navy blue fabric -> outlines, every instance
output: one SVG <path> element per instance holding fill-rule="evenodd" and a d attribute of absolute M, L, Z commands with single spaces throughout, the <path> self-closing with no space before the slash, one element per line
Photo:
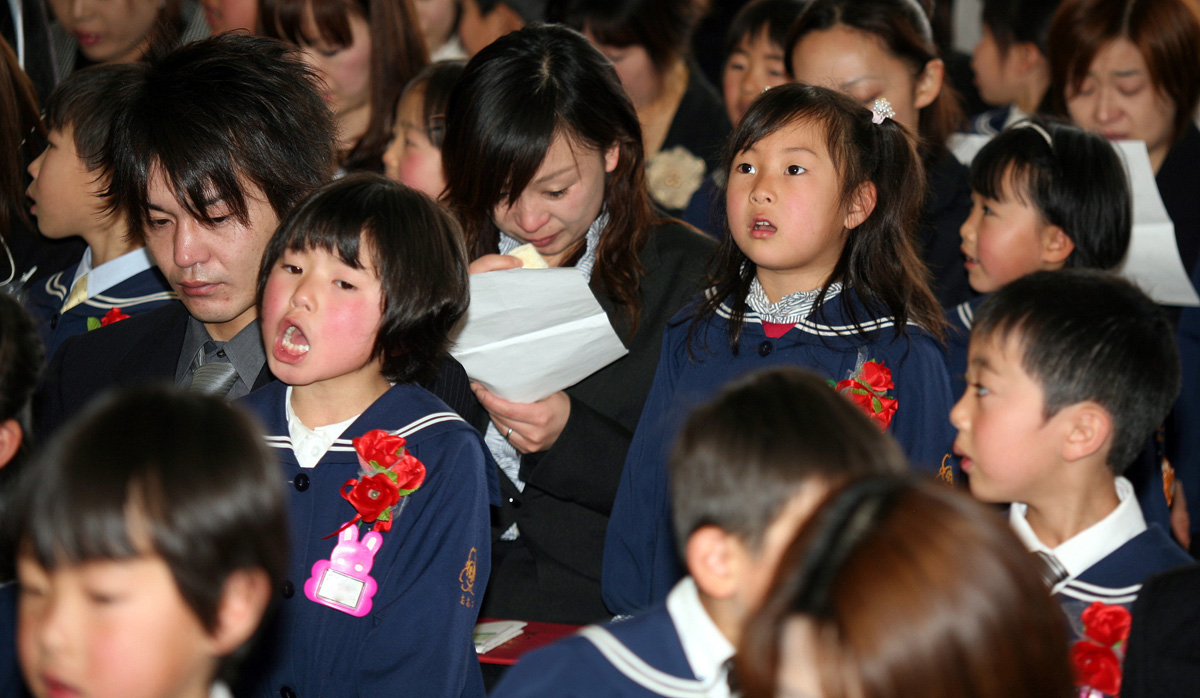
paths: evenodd
<path fill-rule="evenodd" d="M 658 695 L 628 678 L 610 663 L 590 640 L 580 636 L 573 636 L 527 654 L 513 666 L 490 694 L 491 698 L 511 698 L 553 696 L 560 698 L 602 698 L 654 696 Z M 681 678 L 695 679 L 672 620 L 663 603 L 636 617 L 607 624 L 605 628 L 639 657 L 655 668 Z"/>
<path fill-rule="evenodd" d="M 471 635 L 490 570 L 488 471 L 493 468 L 480 434 L 460 419 L 432 424 L 407 437 L 409 452 L 423 462 L 428 472 L 423 485 L 413 493 L 389 532 L 385 532 L 370 575 L 379 583 L 370 614 L 358 618 L 307 600 L 303 588 L 315 562 L 329 559 L 336 540 L 323 538 L 354 518 L 356 511 L 340 494 L 343 483 L 360 475 L 356 453 L 330 450 L 313 469 L 300 469 L 289 444 L 284 403 L 286 385 L 276 382 L 242 399 L 261 419 L 282 467 L 281 482 L 289 494 L 292 557 L 280 611 L 266 638 L 274 653 L 261 664 L 249 666 L 256 695 L 275 697 L 288 686 L 298 698 L 385 695 L 440 696 L 483 696 L 484 690 Z M 435 413 L 452 411 L 424 388 L 400 383 L 379 398 L 347 429 L 342 438 L 349 439 L 378 428 L 393 431 Z M 362 535 L 371 527 L 358 523 Z"/>
<path fill-rule="evenodd" d="M 825 319 L 817 312 L 776 340 L 766 337 L 756 314 L 748 314 L 743 327 L 739 355 L 729 352 L 727 319 L 715 316 L 696 332 L 695 350 L 700 359 L 692 361 L 687 350 L 688 310 L 666 332 L 658 368 L 622 473 L 607 532 L 603 564 L 602 591 L 606 605 L 613 613 L 632 613 L 662 599 L 683 574 L 672 531 L 666 464 L 670 447 L 689 410 L 710 398 L 720 387 L 741 374 L 780 365 L 800 366 L 837 381 L 850 377 L 860 358 L 882 362 L 892 373 L 898 407 L 889 429 L 919 471 L 937 473 L 953 442 L 954 433 L 948 418 L 953 402 L 942 349 L 936 340 L 910 324 L 907 338 L 896 338 L 890 318 L 880 318 L 865 340 L 848 327 L 844 303 L 859 303 L 852 291 L 846 291 L 825 304 Z M 860 305 L 858 317 L 871 317 Z"/>
<path fill-rule="evenodd" d="M 113 307 L 130 317 L 154 309 L 174 300 L 175 296 L 166 280 L 156 266 L 146 269 L 60 314 L 60 309 L 70 291 L 78 263 L 64 270 L 32 285 L 28 294 L 27 307 L 34 316 L 48 357 L 52 355 L 66 338 L 88 331 L 88 318 L 102 319 Z"/>

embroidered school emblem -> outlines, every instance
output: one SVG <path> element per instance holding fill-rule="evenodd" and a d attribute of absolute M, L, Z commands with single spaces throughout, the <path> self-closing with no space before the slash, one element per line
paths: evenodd
<path fill-rule="evenodd" d="M 474 585 L 476 580 L 477 570 L 477 549 L 473 546 L 469 552 L 466 562 L 458 578 L 461 590 L 465 592 L 460 598 L 460 604 L 469 607 L 473 607 L 474 603 Z"/>
<path fill-rule="evenodd" d="M 948 453 L 944 456 L 937 477 L 938 481 L 949 486 L 954 486 L 954 482 L 953 469 L 950 463 L 952 455 Z"/>

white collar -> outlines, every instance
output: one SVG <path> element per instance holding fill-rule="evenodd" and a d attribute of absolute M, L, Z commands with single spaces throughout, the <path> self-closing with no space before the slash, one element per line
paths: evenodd
<path fill-rule="evenodd" d="M 666 607 L 678 634 L 685 655 L 693 673 L 699 681 L 706 682 L 726 671 L 726 662 L 734 656 L 735 650 L 723 633 L 719 630 L 701 603 L 695 581 L 688 575 L 678 582 L 669 593 L 666 602 Z"/>
<path fill-rule="evenodd" d="M 210 690 L 209 698 L 233 698 L 233 695 L 228 686 L 223 683 L 218 681 L 213 684 Z"/>
<path fill-rule="evenodd" d="M 92 266 L 92 252 L 90 248 L 85 250 L 69 287 L 73 287 L 74 283 L 84 276 L 88 275 L 88 298 L 94 297 L 141 272 L 156 266 L 145 247 L 142 247 L 124 254 L 94 268 Z"/>
<path fill-rule="evenodd" d="M 287 386 L 285 393 L 285 414 L 293 451 L 301 468 L 314 468 L 320 460 L 333 444 L 361 414 L 339 423 L 313 428 L 303 424 L 295 414 L 291 406 L 292 386 Z"/>
<path fill-rule="evenodd" d="M 1030 552 L 1042 551 L 1053 555 L 1063 566 L 1071 579 L 1075 578 L 1148 528 L 1131 484 L 1125 477 L 1116 476 L 1115 481 L 1116 491 L 1120 504 L 1104 518 L 1053 549 L 1045 545 L 1036 535 L 1026 520 L 1026 505 L 1014 502 L 1010 508 L 1010 525 Z M 1053 590 L 1063 585 L 1065 580 Z"/>

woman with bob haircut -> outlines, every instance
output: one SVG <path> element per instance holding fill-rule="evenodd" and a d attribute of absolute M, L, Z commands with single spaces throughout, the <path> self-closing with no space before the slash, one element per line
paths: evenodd
<path fill-rule="evenodd" d="M 1049 30 L 1049 60 L 1052 77 L 1051 104 L 1056 113 L 1112 140 L 1144 140 L 1164 203 L 1175 225 L 1177 244 L 1186 269 L 1191 271 L 1200 257 L 1200 206 L 1195 197 L 1196 182 L 1195 163 L 1200 156 L 1200 131 L 1192 121 L 1200 99 L 1200 16 L 1192 0 L 1065 0 L 1056 14 Z"/>
<path fill-rule="evenodd" d="M 574 266 L 585 274 L 630 353 L 570 388 L 531 405 L 505 401 L 478 385 L 473 389 L 492 419 L 487 428 L 487 443 L 506 476 L 500 478 L 504 501 L 493 528 L 493 578 L 482 615 L 580 624 L 608 618 L 600 598 L 600 560 L 608 516 L 627 450 L 658 362 L 663 331 L 668 319 L 703 286 L 705 263 L 714 243 L 692 228 L 656 217 L 646 192 L 641 132 L 636 114 L 611 64 L 578 33 L 562 26 L 534 25 L 503 37 L 473 57 L 450 97 L 443 151 L 447 185 L 445 199 L 462 220 L 473 273 L 520 266 L 507 252 L 530 243 L 551 267 Z"/>
<path fill-rule="evenodd" d="M 564 23 L 580 31 L 612 62 L 624 88 L 634 106 L 641 126 L 646 158 L 647 184 L 653 201 L 670 215 L 680 216 L 707 175 L 719 167 L 722 150 L 731 128 L 719 93 L 689 56 L 693 32 L 708 4 L 706 0 L 570 0 L 563 9 Z"/>
<path fill-rule="evenodd" d="M 337 118 L 340 133 L 339 162 L 342 171 L 366 170 L 383 173 L 382 157 L 392 136 L 394 109 L 404 86 L 429 60 L 413 4 L 407 0 L 259 0 L 261 31 L 264 35 L 292 43 L 304 49 L 304 59 L 324 80 L 326 102 Z"/>
<path fill-rule="evenodd" d="M 736 656 L 744 697 L 803 696 L 807 698 L 1066 698 L 1075 694 L 1063 617 L 1032 560 L 1001 517 L 980 504 L 941 485 L 893 476 L 874 476 L 853 481 L 828 496 L 785 552 L 765 601 L 749 622 Z"/>
<path fill-rule="evenodd" d="M 969 215 L 971 202 L 968 171 L 947 148 L 947 138 L 965 121 L 955 90 L 944 80 L 945 70 L 925 7 L 917 0 L 812 0 L 793 24 L 785 48 L 785 65 L 794 80 L 847 92 L 870 110 L 877 98 L 887 99 L 894 111 L 894 119 L 919 137 L 919 150 L 926 172 L 926 195 L 919 228 L 918 250 L 929 269 L 933 292 L 943 307 L 952 307 L 972 296 L 961 259 L 959 228 Z"/>
<path fill-rule="evenodd" d="M 1200 131 L 1192 120 L 1200 100 L 1200 13 L 1193 0 L 1065 0 L 1055 15 L 1049 31 L 1049 59 L 1052 83 L 1050 94 L 1052 108 L 1085 129 L 1097 132 L 1112 140 L 1144 140 L 1161 198 L 1174 226 L 1177 249 L 1194 285 L 1200 287 L 1200 202 L 1195 164 L 1200 158 Z M 1178 321 L 1177 339 L 1181 355 L 1183 389 L 1168 423 L 1166 455 L 1177 470 L 1170 526 L 1185 548 L 1200 522 L 1200 419 L 1200 309 L 1167 309 Z M 1148 471 L 1145 477 L 1132 477 L 1140 492 L 1155 493 L 1160 482 L 1157 461 L 1142 460 L 1135 467 L 1137 473 Z M 1148 518 L 1166 526 L 1167 508 L 1157 499 L 1154 509 L 1143 503 Z"/>

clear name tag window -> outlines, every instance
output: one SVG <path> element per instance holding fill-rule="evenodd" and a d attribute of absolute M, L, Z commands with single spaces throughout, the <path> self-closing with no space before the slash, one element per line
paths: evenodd
<path fill-rule="evenodd" d="M 327 601 L 349 608 L 357 607 L 365 586 L 364 580 L 355 578 L 331 569 L 326 569 L 316 590 L 316 596 Z"/>

